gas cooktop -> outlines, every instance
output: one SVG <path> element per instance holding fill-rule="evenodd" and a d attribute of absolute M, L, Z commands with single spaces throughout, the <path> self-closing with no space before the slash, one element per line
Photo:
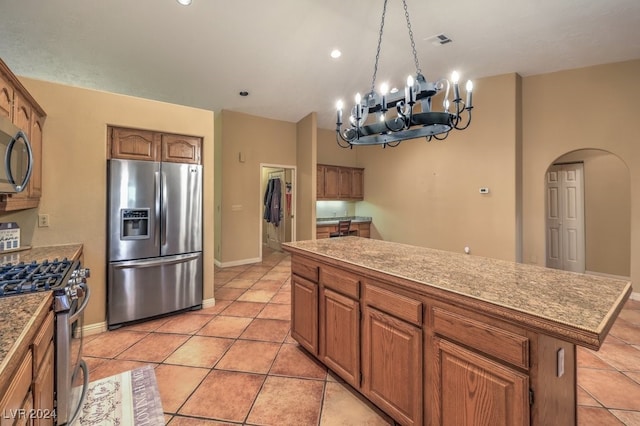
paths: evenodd
<path fill-rule="evenodd" d="M 7 264 L 0 267 L 0 297 L 51 290 L 64 285 L 64 279 L 74 263 L 66 258 L 59 260 L 57 258 L 52 261 L 46 260 L 39 263 L 35 261 L 28 263 L 21 262 L 17 264 Z"/>

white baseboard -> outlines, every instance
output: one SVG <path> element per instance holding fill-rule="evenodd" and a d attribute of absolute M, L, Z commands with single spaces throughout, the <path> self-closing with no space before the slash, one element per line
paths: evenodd
<path fill-rule="evenodd" d="M 239 266 L 249 264 L 258 263 L 262 261 L 262 259 L 260 258 L 253 258 L 251 259 L 244 259 L 235 261 L 227 262 L 220 262 L 218 259 L 214 260 L 214 264 L 219 267 L 222 268 L 235 266 Z"/>
<path fill-rule="evenodd" d="M 640 301 L 640 293 L 638 292 L 632 292 L 630 296 L 630 299 Z"/>
<path fill-rule="evenodd" d="M 82 327 L 82 331 L 84 336 L 88 336 L 102 333 L 103 332 L 107 331 L 107 325 L 106 320 L 105 322 L 101 322 L 99 323 L 86 325 Z"/>

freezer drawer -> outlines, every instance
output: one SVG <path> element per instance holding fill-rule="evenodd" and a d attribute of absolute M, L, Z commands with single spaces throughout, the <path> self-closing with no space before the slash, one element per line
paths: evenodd
<path fill-rule="evenodd" d="M 132 261 L 111 262 L 109 266 L 107 308 L 109 329 L 122 323 L 143 319 L 192 307 L 202 304 L 202 252 Z"/>

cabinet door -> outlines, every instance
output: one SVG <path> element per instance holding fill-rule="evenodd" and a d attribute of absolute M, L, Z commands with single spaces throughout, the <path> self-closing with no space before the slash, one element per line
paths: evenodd
<path fill-rule="evenodd" d="M 197 164 L 201 163 L 202 138 L 190 136 L 164 134 L 161 138 L 161 157 L 162 161 L 167 162 Z"/>
<path fill-rule="evenodd" d="M 28 186 L 28 197 L 39 199 L 42 194 L 42 161 L 43 157 L 42 152 L 44 118 L 34 111 L 31 118 L 30 135 L 30 139 L 33 156 L 33 167 L 31 177 Z"/>
<path fill-rule="evenodd" d="M 12 121 L 13 113 L 13 107 L 14 91 L 13 87 L 5 77 L 3 74 L 0 74 L 0 115 L 8 118 Z"/>
<path fill-rule="evenodd" d="M 114 127 L 109 129 L 111 130 L 111 137 L 110 141 L 111 147 L 111 158 L 153 161 L 160 161 L 160 134 L 151 131 L 119 128 Z"/>
<path fill-rule="evenodd" d="M 351 198 L 357 200 L 364 200 L 363 177 L 364 172 L 363 169 L 356 169 L 352 169 L 351 184 Z"/>
<path fill-rule="evenodd" d="M 292 293 L 291 304 L 291 335 L 296 340 L 306 349 L 314 355 L 318 355 L 318 285 L 312 282 L 298 276 L 292 274 L 292 282 L 291 289 Z"/>
<path fill-rule="evenodd" d="M 399 422 L 404 425 L 422 425 L 422 369 L 422 330 L 417 327 L 375 309 L 368 305 L 364 309 L 364 317 L 362 347 L 363 376 L 362 389 L 364 395 Z"/>
<path fill-rule="evenodd" d="M 38 367 L 37 375 L 33 385 L 33 396 L 35 412 L 39 414 L 34 421 L 34 425 L 53 425 L 54 396 L 54 346 L 52 340 L 42 362 Z"/>
<path fill-rule="evenodd" d="M 325 197 L 325 166 L 321 165 L 317 165 L 317 188 L 316 192 L 317 198 L 318 200 L 326 198 Z"/>
<path fill-rule="evenodd" d="M 529 425 L 529 400 L 528 396 L 529 380 L 527 376 L 444 339 L 436 338 L 435 343 L 436 356 L 434 360 L 436 369 L 434 374 L 437 406 L 433 413 L 436 417 L 433 423 L 442 425 L 495 426 Z"/>
<path fill-rule="evenodd" d="M 352 184 L 352 169 L 348 168 L 341 167 L 339 170 L 339 199 L 351 199 L 352 197 L 351 191 L 352 191 L 351 182 Z"/>
<path fill-rule="evenodd" d="M 348 383 L 357 388 L 360 384 L 360 315 L 359 302 L 323 287 L 320 296 L 320 360 L 339 375 Z"/>
<path fill-rule="evenodd" d="M 325 166 L 324 183 L 324 199 L 339 199 L 340 168 L 336 166 Z"/>

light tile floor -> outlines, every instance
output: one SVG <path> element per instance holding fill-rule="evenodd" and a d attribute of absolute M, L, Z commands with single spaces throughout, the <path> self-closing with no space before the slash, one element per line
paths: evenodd
<path fill-rule="evenodd" d="M 353 392 L 301 349 L 289 335 L 290 303 L 290 257 L 284 253 L 264 251 L 262 263 L 215 270 L 216 306 L 154 320 L 87 337 L 83 355 L 89 366 L 91 381 L 147 364 L 154 364 L 167 424 L 172 426 L 189 425 L 243 424 L 252 425 L 388 425 L 394 422 Z M 640 301 L 628 301 L 599 352 L 578 349 L 578 425 L 640 425 Z"/>

